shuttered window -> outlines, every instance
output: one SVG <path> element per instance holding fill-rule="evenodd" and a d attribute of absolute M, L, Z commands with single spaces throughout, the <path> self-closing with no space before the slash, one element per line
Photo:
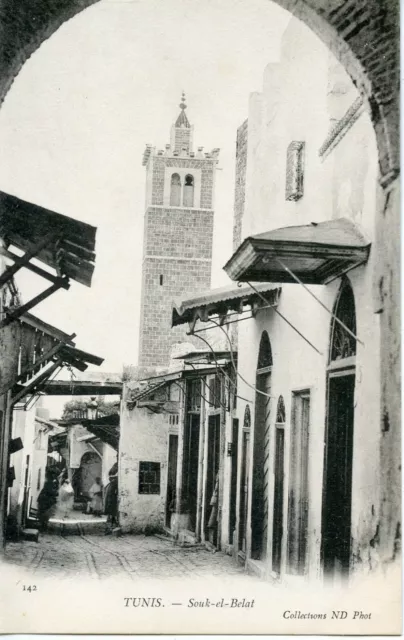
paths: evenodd
<path fill-rule="evenodd" d="M 292 404 L 292 413 L 290 443 L 289 503 L 288 508 L 288 572 L 297 575 L 304 575 L 307 571 L 308 510 L 309 506 L 308 479 L 308 455 L 310 408 L 310 396 L 309 391 L 293 393 Z"/>

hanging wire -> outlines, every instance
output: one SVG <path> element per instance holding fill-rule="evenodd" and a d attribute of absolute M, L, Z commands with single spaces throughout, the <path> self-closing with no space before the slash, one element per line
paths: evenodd
<path fill-rule="evenodd" d="M 211 345 L 202 337 L 198 335 L 194 336 L 198 338 L 204 342 L 208 347 L 212 353 L 214 359 L 217 367 L 219 368 L 227 379 L 229 383 L 233 386 L 235 391 L 234 395 L 238 398 L 249 403 L 254 402 L 241 396 L 236 393 L 237 389 L 237 385 L 230 377 L 223 368 L 219 365 L 217 360 L 216 355 Z M 235 367 L 235 371 L 237 375 L 237 370 Z M 233 369 L 235 366 L 233 363 Z M 210 321 L 214 322 L 213 320 Z"/>
<path fill-rule="evenodd" d="M 277 258 L 276 259 L 286 272 L 290 274 L 293 279 L 299 284 L 320 304 L 332 317 L 336 322 L 340 324 L 347 333 L 357 341 L 364 346 L 364 343 L 347 327 L 345 323 L 340 320 L 336 315 L 298 278 L 294 272 L 285 265 L 281 259 Z"/>
<path fill-rule="evenodd" d="M 231 361 L 235 372 L 245 384 L 259 394 L 274 400 L 275 397 L 262 391 L 258 389 L 253 385 L 248 382 L 239 372 L 235 364 L 232 345 L 229 337 L 226 332 L 220 324 L 215 323 L 217 327 L 219 327 L 223 332 L 229 344 Z M 214 319 L 210 321 L 215 322 Z"/>
<path fill-rule="evenodd" d="M 216 408 L 214 403 L 209 401 L 202 393 L 200 390 L 200 394 L 203 399 L 211 406 L 215 407 Z M 204 385 L 210 391 L 209 385 L 206 382 L 202 376 L 197 378 L 196 379 L 201 381 Z M 227 407 L 219 398 L 219 403 L 222 408 L 226 411 L 227 411 Z M 190 363 L 194 370 L 197 371 L 197 370 L 192 363 Z"/>

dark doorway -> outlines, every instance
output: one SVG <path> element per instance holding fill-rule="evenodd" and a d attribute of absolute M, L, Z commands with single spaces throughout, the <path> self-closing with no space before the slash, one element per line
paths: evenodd
<path fill-rule="evenodd" d="M 218 477 L 220 461 L 220 415 L 213 415 L 208 417 L 208 446 L 207 467 L 205 500 L 205 535 L 208 541 L 217 547 L 218 543 L 218 523 L 219 501 Z"/>
<path fill-rule="evenodd" d="M 272 537 L 272 569 L 275 573 L 280 574 L 282 557 L 283 523 L 284 511 L 284 457 L 285 435 L 285 427 L 286 417 L 284 401 L 281 395 L 278 401 L 277 408 L 275 430 L 275 450 L 274 473 L 274 495 L 273 514 Z"/>
<path fill-rule="evenodd" d="M 252 483 L 251 526 L 251 557 L 259 560 L 265 558 L 268 538 L 268 492 L 269 470 L 269 424 L 271 405 L 271 389 L 272 351 L 268 333 L 264 331 L 261 337 L 257 363 L 254 432 Z"/>
<path fill-rule="evenodd" d="M 247 528 L 248 506 L 249 473 L 250 445 L 250 432 L 243 430 L 242 437 L 242 461 L 241 472 L 240 495 L 240 509 L 239 532 L 239 551 L 245 554 L 247 546 Z"/>
<path fill-rule="evenodd" d="M 252 529 L 252 559 L 263 559 L 266 555 L 268 532 L 268 493 L 269 471 L 269 424 L 270 414 L 271 372 L 256 376 L 256 388 L 264 393 L 256 393 L 256 400 L 254 439 L 253 480 L 251 523 Z"/>
<path fill-rule="evenodd" d="M 322 536 L 322 551 L 324 570 L 325 574 L 329 575 L 335 573 L 346 575 L 349 571 L 351 544 L 351 518 L 353 442 L 355 374 L 330 376 L 328 382 L 328 419 L 326 439 L 323 505 Z"/>
<path fill-rule="evenodd" d="M 168 465 L 167 474 L 167 483 L 166 506 L 166 526 L 171 528 L 171 516 L 175 509 L 176 484 L 178 453 L 178 435 L 170 434 L 169 437 Z"/>
<path fill-rule="evenodd" d="M 236 512 L 237 490 L 237 477 L 238 455 L 239 419 L 233 419 L 232 424 L 232 448 L 231 453 L 232 457 L 231 464 L 231 475 L 230 498 L 229 528 L 229 543 L 233 545 L 234 536 L 234 532 L 236 525 Z"/>
<path fill-rule="evenodd" d="M 275 477 L 274 486 L 273 532 L 272 553 L 272 570 L 278 574 L 280 574 L 282 550 L 283 526 L 283 510 L 284 488 L 284 430 L 277 428 L 275 438 L 275 460 L 274 473 Z"/>
<path fill-rule="evenodd" d="M 184 446 L 183 486 L 183 512 L 189 514 L 189 530 L 194 532 L 196 531 L 197 502 L 198 470 L 199 456 L 200 414 L 189 413 L 187 417 L 187 425 Z"/>

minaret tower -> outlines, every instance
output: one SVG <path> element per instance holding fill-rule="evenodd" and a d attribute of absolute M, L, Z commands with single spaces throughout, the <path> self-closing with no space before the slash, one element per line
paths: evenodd
<path fill-rule="evenodd" d="M 202 146 L 193 151 L 193 129 L 186 115 L 185 95 L 181 94 L 180 113 L 171 129 L 170 143 L 162 150 L 147 144 L 142 163 L 146 168 L 146 208 L 145 215 L 139 355 L 139 366 L 163 366 L 168 364 L 172 345 L 187 339 L 183 327 L 171 328 L 172 300 L 209 289 L 211 281 L 211 267 L 213 234 L 215 173 L 218 160 L 219 148 L 204 154 Z"/>

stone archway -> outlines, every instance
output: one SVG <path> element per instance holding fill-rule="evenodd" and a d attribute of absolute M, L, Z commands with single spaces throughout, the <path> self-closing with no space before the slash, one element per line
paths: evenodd
<path fill-rule="evenodd" d="M 401 460 L 400 371 L 400 281 L 400 250 L 398 229 L 400 224 L 399 163 L 399 0 L 273 0 L 278 4 L 300 19 L 320 37 L 343 65 L 360 92 L 368 103 L 378 145 L 380 173 L 380 181 L 384 191 L 379 203 L 377 243 L 373 248 L 379 258 L 378 272 L 375 276 L 375 289 L 379 292 L 375 310 L 381 314 L 381 377 L 382 381 L 381 450 L 382 486 L 381 497 L 381 517 L 379 535 L 381 556 L 388 560 L 395 556 L 400 532 L 401 489 L 400 468 Z M 24 63 L 46 39 L 50 36 L 65 22 L 99 0 L 43 0 L 37 3 L 30 0 L 2 0 L 0 4 L 0 29 L 2 44 L 0 51 L 0 103 L 2 102 Z"/>

